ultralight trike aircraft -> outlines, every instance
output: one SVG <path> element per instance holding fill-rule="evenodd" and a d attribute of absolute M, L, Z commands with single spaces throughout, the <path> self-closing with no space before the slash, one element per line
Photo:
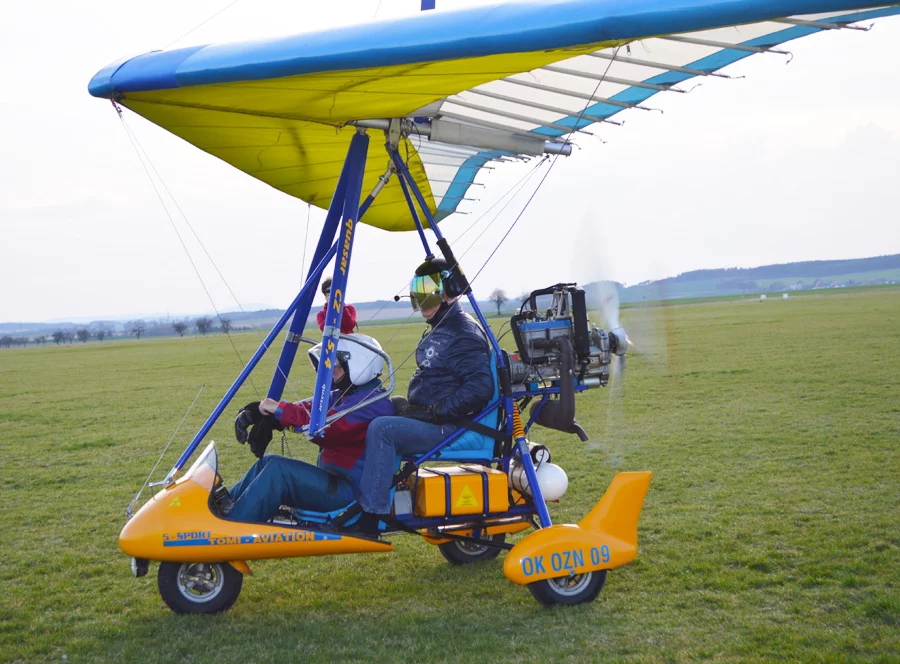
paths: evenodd
<path fill-rule="evenodd" d="M 553 525 L 546 503 L 561 497 L 568 483 L 564 472 L 550 462 L 550 451 L 528 440 L 534 424 L 586 437 L 575 419 L 575 395 L 607 384 L 612 358 L 625 356 L 629 341 L 621 326 L 604 330 L 589 323 L 583 290 L 567 282 L 533 292 L 510 321 L 515 350 L 501 349 L 438 222 L 457 211 L 481 169 L 493 161 L 552 160 L 572 154 L 572 138 L 596 123 L 622 124 L 612 116 L 645 106 L 650 97 L 688 92 L 678 85 L 696 77 L 731 78 L 719 69 L 753 54 L 790 55 L 778 45 L 819 32 L 858 29 L 856 22 L 900 13 L 900 7 L 848 0 L 545 0 L 449 12 L 428 12 L 409 18 L 252 43 L 201 46 L 150 53 L 111 64 L 93 76 L 89 93 L 129 109 L 273 187 L 314 205 L 329 202 L 326 220 L 303 287 L 162 482 L 162 489 L 129 518 L 118 540 L 138 577 L 147 573 L 149 561 L 159 561 L 158 585 L 165 602 L 176 612 L 214 613 L 228 609 L 238 597 L 249 560 L 392 550 L 389 540 L 349 533 L 355 505 L 330 514 L 289 509 L 267 523 L 242 523 L 221 518 L 217 497 L 223 489 L 214 442 L 209 444 L 187 471 L 183 469 L 274 340 L 290 322 L 268 397 L 281 398 L 322 273 L 334 261 L 307 437 L 316 438 L 329 426 L 329 396 L 358 222 L 389 230 L 418 232 L 426 261 L 435 258 L 427 233 L 449 267 L 443 278 L 449 296 L 467 298 L 491 343 L 495 392 L 486 409 L 427 453 L 397 460 L 393 512 L 385 531 L 420 534 L 454 564 L 489 559 L 506 550 L 503 573 L 545 604 L 573 604 L 595 600 L 609 571 L 636 559 L 637 522 L 652 475 L 648 472 L 619 472 L 599 501 L 578 524 Z M 506 535 L 535 529 L 512 546 Z M 391 358 L 384 356 L 391 391 L 394 385 Z"/>

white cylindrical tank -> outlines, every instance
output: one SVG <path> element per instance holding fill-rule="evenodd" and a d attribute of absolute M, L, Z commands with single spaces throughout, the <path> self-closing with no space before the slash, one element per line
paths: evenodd
<path fill-rule="evenodd" d="M 545 501 L 554 501 L 560 499 L 566 492 L 568 485 L 568 477 L 564 470 L 555 464 L 549 463 L 543 463 L 536 470 L 536 474 L 541 491 Z M 509 480 L 510 486 L 520 492 L 531 495 L 527 476 L 524 468 L 519 462 L 510 467 Z"/>

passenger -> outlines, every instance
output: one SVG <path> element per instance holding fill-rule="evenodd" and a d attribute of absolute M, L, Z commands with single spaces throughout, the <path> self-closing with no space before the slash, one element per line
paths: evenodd
<path fill-rule="evenodd" d="M 341 321 L 341 333 L 346 334 L 351 334 L 357 326 L 357 312 L 353 304 L 345 303 Z M 328 277 L 322 282 L 321 289 L 326 298 L 326 301 L 322 309 L 317 313 L 316 318 L 320 331 L 324 331 L 325 322 L 328 304 L 328 298 L 330 294 L 332 282 L 332 278 Z"/>
<path fill-rule="evenodd" d="M 316 466 L 278 455 L 263 456 L 273 429 L 298 428 L 308 424 L 310 419 L 310 402 L 306 401 L 295 404 L 267 399 L 249 404 L 241 410 L 235 421 L 236 436 L 239 442 L 251 441 L 251 449 L 260 458 L 231 489 L 232 507 L 224 510 L 232 521 L 265 522 L 274 516 L 282 505 L 314 511 L 327 512 L 344 508 L 356 498 L 363 467 L 362 459 L 367 429 L 374 418 L 395 414 L 391 400 L 385 397 L 334 421 L 325 431 L 323 436 L 311 440 L 322 449 Z M 377 377 L 383 372 L 384 362 L 381 356 L 355 341 L 341 339 L 332 384 L 330 415 L 352 408 L 370 396 L 386 392 Z M 321 343 L 309 350 L 310 361 L 317 370 L 321 349 Z M 353 334 L 352 338 L 380 349 L 377 340 L 362 334 Z"/>
<path fill-rule="evenodd" d="M 426 330 L 416 350 L 417 369 L 409 383 L 408 404 L 399 408 L 395 417 L 380 417 L 370 424 L 367 435 L 362 478 L 360 484 L 360 506 L 363 512 L 355 529 L 365 533 L 377 533 L 379 520 L 390 512 L 390 491 L 395 470 L 397 455 L 427 452 L 458 428 L 455 422 L 470 418 L 486 407 L 494 393 L 494 382 L 490 365 L 490 347 L 485 333 L 474 319 L 463 311 L 456 298 L 450 298 L 445 294 L 444 281 L 450 276 L 447 261 L 434 259 L 419 266 L 411 283 L 410 292 L 413 309 L 419 311 L 430 327 Z"/>

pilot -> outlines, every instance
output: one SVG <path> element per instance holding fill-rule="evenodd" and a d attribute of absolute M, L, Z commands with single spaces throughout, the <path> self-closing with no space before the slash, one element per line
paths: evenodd
<path fill-rule="evenodd" d="M 239 442 L 250 442 L 252 451 L 259 459 L 233 487 L 221 511 L 232 520 L 247 522 L 264 522 L 273 517 L 281 505 L 314 511 L 328 512 L 342 509 L 356 498 L 363 467 L 362 459 L 367 430 L 373 418 L 394 415 L 394 405 L 385 397 L 332 422 L 321 437 L 311 440 L 322 449 L 316 466 L 279 455 L 263 455 L 272 435 L 272 429 L 282 430 L 286 427 L 296 430 L 310 422 L 310 402 L 291 403 L 269 399 L 249 404 L 240 411 L 235 421 L 236 436 Z M 340 340 L 333 376 L 329 416 L 351 408 L 373 395 L 387 393 L 378 377 L 385 367 L 382 357 L 366 346 L 381 348 L 376 340 L 364 334 L 354 334 Z M 308 352 L 313 367 L 317 369 L 321 351 L 321 343 Z"/>
<path fill-rule="evenodd" d="M 486 407 L 494 392 L 494 382 L 490 366 L 490 347 L 485 333 L 474 318 L 464 312 L 457 299 L 446 292 L 445 283 L 452 278 L 447 261 L 433 258 L 419 266 L 409 288 L 413 309 L 420 312 L 428 325 L 416 350 L 417 368 L 409 383 L 408 404 L 398 408 L 396 416 L 379 418 L 371 423 L 367 434 L 359 501 L 362 513 L 355 529 L 369 534 L 378 532 L 378 522 L 390 512 L 390 493 L 397 455 L 427 452 L 458 428 L 457 423 L 478 413 Z"/>

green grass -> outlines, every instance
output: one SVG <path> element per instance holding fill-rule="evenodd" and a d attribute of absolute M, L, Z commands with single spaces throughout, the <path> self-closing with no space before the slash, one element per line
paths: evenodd
<path fill-rule="evenodd" d="M 655 473 L 640 522 L 638 561 L 611 573 L 606 587 L 593 605 L 543 610 L 526 590 L 504 580 L 501 559 L 469 567 L 450 567 L 432 546 L 408 536 L 396 536 L 394 553 L 255 562 L 236 606 L 221 617 L 178 617 L 166 610 L 155 589 L 155 572 L 135 581 L 115 543 L 127 506 L 202 383 L 207 386 L 161 466 L 163 475 L 236 374 L 239 361 L 222 335 L 0 350 L 0 661 L 67 662 L 497 661 L 897 661 L 900 645 L 900 288 L 769 301 L 737 301 L 626 310 L 623 323 L 639 331 L 658 326 L 634 339 L 645 352 L 630 357 L 625 391 L 594 390 L 579 398 L 579 418 L 594 440 L 586 445 L 556 432 L 534 431 L 570 475 L 570 490 L 551 514 L 557 522 L 576 521 L 591 508 L 617 471 L 650 469 Z M 248 450 L 233 441 L 229 416 L 213 429 L 224 479 L 232 484 L 253 461 Z M 411 351 L 422 330 L 418 324 L 372 329 L 398 362 Z M 300 395 L 310 392 L 312 371 L 299 357 L 293 382 Z M 249 357 L 262 336 L 248 333 L 233 337 L 243 359 Z M 263 392 L 274 367 L 268 357 L 253 378 Z M 293 453 L 312 460 L 312 446 L 292 436 Z M 227 412 L 257 397 L 248 385 Z M 404 387 L 412 368 L 407 363 L 398 381 Z"/>

